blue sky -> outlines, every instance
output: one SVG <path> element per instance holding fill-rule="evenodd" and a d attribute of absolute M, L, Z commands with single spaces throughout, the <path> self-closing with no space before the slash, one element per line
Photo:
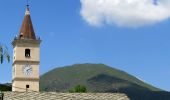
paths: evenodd
<path fill-rule="evenodd" d="M 170 79 L 169 81 L 170 73 L 170 27 L 170 21 L 166 15 L 166 18 L 161 16 L 160 18 L 158 14 L 152 14 L 157 17 L 153 17 L 161 19 L 161 21 L 154 20 L 154 21 L 146 20 L 139 24 L 135 25 L 132 19 L 132 23 L 112 20 L 107 18 L 106 19 L 107 14 L 103 15 L 105 18 L 98 20 L 98 23 L 96 25 L 96 21 L 92 21 L 85 16 L 81 13 L 82 9 L 80 0 L 47 0 L 30 0 L 30 5 L 31 15 L 36 34 L 42 38 L 41 51 L 41 65 L 40 69 L 42 74 L 54 68 L 69 65 L 80 63 L 103 63 L 125 71 L 131 74 L 148 83 L 165 90 L 170 91 Z M 26 1 L 22 0 L 4 0 L 0 2 L 0 42 L 8 47 L 11 57 L 12 55 L 12 47 L 11 43 L 13 39 L 19 32 L 20 27 L 24 17 Z M 4 64 L 0 65 L 0 82 L 4 83 L 7 82 L 11 82 L 11 78 L 12 74 L 11 72 L 12 62 L 8 63 L 5 62 Z M 126 19 L 126 16 L 120 16 L 120 18 Z M 115 16 L 114 13 L 111 18 Z M 86 7 L 85 10 L 86 13 Z"/>

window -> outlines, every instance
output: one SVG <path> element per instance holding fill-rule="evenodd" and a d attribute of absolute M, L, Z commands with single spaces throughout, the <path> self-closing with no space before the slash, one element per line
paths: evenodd
<path fill-rule="evenodd" d="M 26 93 L 30 87 L 29 85 L 26 85 Z"/>
<path fill-rule="evenodd" d="M 31 50 L 30 52 L 30 49 L 25 49 L 25 56 L 26 58 L 30 58 L 31 55 L 30 54 Z"/>
<path fill-rule="evenodd" d="M 29 87 L 29 85 L 26 85 L 26 89 L 30 88 Z"/>

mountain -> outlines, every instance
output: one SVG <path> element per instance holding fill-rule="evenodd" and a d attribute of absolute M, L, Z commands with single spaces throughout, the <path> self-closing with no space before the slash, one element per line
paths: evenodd
<path fill-rule="evenodd" d="M 40 81 L 40 90 L 43 91 L 49 91 L 66 92 L 78 85 L 82 85 L 86 86 L 88 92 L 103 92 L 101 93 L 110 92 L 119 92 L 127 94 L 131 100 L 170 100 L 170 93 L 165 91 L 163 91 L 148 84 L 143 82 L 135 77 L 125 72 L 103 64 L 75 64 L 75 65 L 58 68 L 52 70 L 41 76 Z"/>
<path fill-rule="evenodd" d="M 10 83 L 5 83 L 7 84 L 0 84 L 0 91 L 11 91 L 12 90 L 11 85 Z"/>

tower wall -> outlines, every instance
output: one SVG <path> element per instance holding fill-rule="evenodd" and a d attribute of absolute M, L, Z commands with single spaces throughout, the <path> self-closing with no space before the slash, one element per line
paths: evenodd
<path fill-rule="evenodd" d="M 29 89 L 27 90 L 28 92 L 31 91 L 29 92 L 35 91 L 39 91 L 39 80 L 34 79 L 36 80 L 32 80 L 26 81 L 28 80 L 21 80 L 23 79 L 19 80 L 19 79 L 15 81 L 14 81 L 12 85 L 12 90 L 14 91 L 21 92 L 25 92 L 26 90 L 26 85 L 29 85 Z"/>

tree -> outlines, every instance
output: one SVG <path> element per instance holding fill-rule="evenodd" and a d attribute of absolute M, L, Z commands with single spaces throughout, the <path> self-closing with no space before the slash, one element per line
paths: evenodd
<path fill-rule="evenodd" d="M 78 85 L 76 86 L 75 86 L 73 90 L 69 90 L 70 93 L 86 93 L 87 91 L 86 87 L 84 86 Z"/>
<path fill-rule="evenodd" d="M 2 45 L 0 45 L 0 63 L 2 64 L 4 61 L 5 58 L 9 63 L 10 59 L 10 58 L 7 47 Z"/>

